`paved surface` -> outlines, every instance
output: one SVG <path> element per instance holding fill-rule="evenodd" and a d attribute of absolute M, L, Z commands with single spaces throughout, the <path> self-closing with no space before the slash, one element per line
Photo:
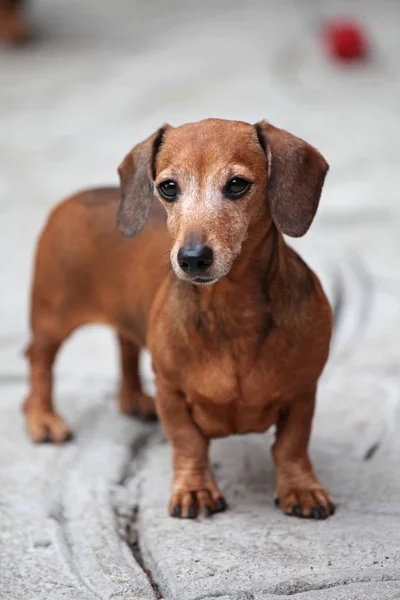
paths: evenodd
<path fill-rule="evenodd" d="M 32 15 L 39 41 L 23 52 L 0 51 L 0 265 L 0 597 L 9 600 L 79 599 L 262 600 L 297 598 L 304 600 L 382 600 L 400 598 L 400 403 L 400 268 L 400 204 L 398 195 L 400 70 L 399 4 L 389 1 L 373 2 L 255 1 L 249 4 L 222 0 L 156 2 L 152 0 L 79 1 L 37 0 Z M 114 400 L 118 367 L 111 333 L 99 327 L 79 332 L 66 346 L 57 365 L 57 404 L 76 432 L 76 442 L 64 447 L 33 447 L 27 440 L 19 407 L 26 389 L 26 368 L 20 352 L 27 339 L 27 296 L 34 242 L 49 209 L 64 195 L 82 186 L 116 182 L 116 166 L 129 148 L 165 121 L 175 124 L 210 115 L 254 121 L 264 117 L 318 145 L 332 165 L 319 215 L 308 237 L 294 244 L 321 275 L 335 310 L 336 328 L 331 360 L 321 385 L 311 453 L 318 473 L 340 505 L 336 516 L 327 522 L 299 521 L 285 517 L 272 506 L 273 472 L 269 451 L 270 435 L 232 438 L 213 444 L 213 460 L 220 485 L 230 502 L 231 510 L 208 521 L 180 522 L 167 517 L 166 506 L 171 475 L 169 451 L 158 425 L 145 427 L 118 414 Z M 323 16 L 343 12 L 363 16 L 374 39 L 373 59 L 363 66 L 345 69 L 330 63 L 319 49 L 315 36 Z M 144 376 L 151 388 L 148 366 L 144 362 Z"/>

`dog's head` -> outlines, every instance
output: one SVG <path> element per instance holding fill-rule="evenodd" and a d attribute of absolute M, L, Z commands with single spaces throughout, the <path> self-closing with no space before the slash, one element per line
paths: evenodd
<path fill-rule="evenodd" d="M 121 186 L 121 199 L 119 211 L 119 226 L 126 236 L 138 235 L 145 223 L 154 194 L 162 202 L 167 212 L 167 224 L 174 241 L 171 253 L 171 263 L 178 278 L 200 284 L 213 283 L 228 274 L 241 249 L 243 243 L 254 226 L 269 228 L 272 220 L 282 233 L 295 237 L 304 235 L 310 226 L 317 209 L 328 165 L 320 153 L 304 141 L 262 120 L 254 126 L 241 122 L 210 119 L 175 128 L 165 125 L 129 153 L 119 167 Z"/>

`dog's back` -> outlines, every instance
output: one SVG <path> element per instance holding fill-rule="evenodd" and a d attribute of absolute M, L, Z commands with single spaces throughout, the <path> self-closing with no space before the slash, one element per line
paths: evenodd
<path fill-rule="evenodd" d="M 26 350 L 30 365 L 30 392 L 24 404 L 28 430 L 34 442 L 61 442 L 70 439 L 71 433 L 65 422 L 53 409 L 52 392 L 52 366 L 62 342 L 77 328 L 88 323 L 101 323 L 110 325 L 117 331 L 120 349 L 122 373 L 119 401 L 121 411 L 147 419 L 154 417 L 154 402 L 142 390 L 138 372 L 140 348 L 146 345 L 148 313 L 154 296 L 168 269 L 170 240 L 165 225 L 165 213 L 159 203 L 153 203 L 149 220 L 139 238 L 128 240 L 120 235 L 117 228 L 117 208 L 120 192 L 117 188 L 86 190 L 69 198 L 53 210 L 40 237 L 37 249 L 31 299 L 31 340 Z"/>
<path fill-rule="evenodd" d="M 116 221 L 119 188 L 103 188 L 84 191 L 69 198 L 60 204 L 53 210 L 41 235 L 37 249 L 35 271 L 32 292 L 32 329 L 43 328 L 43 319 L 50 334 L 63 338 L 78 326 L 93 322 L 110 324 L 130 336 L 138 337 L 143 345 L 146 332 L 146 316 L 156 290 L 167 271 L 168 257 L 164 253 L 169 249 L 169 239 L 165 226 L 165 213 L 159 203 L 154 203 L 149 221 L 140 238 L 126 239 L 117 230 Z M 140 321 L 134 324 L 132 314 Z"/>

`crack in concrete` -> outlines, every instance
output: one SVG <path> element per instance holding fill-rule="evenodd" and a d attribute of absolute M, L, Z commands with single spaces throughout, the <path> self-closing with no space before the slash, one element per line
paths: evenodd
<path fill-rule="evenodd" d="M 130 460 L 127 460 L 125 467 L 118 481 L 119 487 L 125 487 L 134 480 L 136 484 L 137 496 L 137 502 L 133 507 L 130 515 L 120 514 L 115 506 L 114 509 L 116 519 L 119 526 L 118 529 L 120 536 L 130 549 L 134 559 L 147 577 L 149 582 L 153 589 L 157 599 L 162 599 L 163 595 L 161 592 L 157 583 L 154 579 L 151 571 L 147 566 L 140 547 L 140 536 L 139 529 L 137 525 L 140 508 L 139 504 L 141 495 L 141 487 L 146 454 L 158 437 L 158 427 L 155 431 L 145 432 L 136 438 L 131 446 L 130 453 Z"/>
<path fill-rule="evenodd" d="M 356 584 L 373 583 L 394 582 L 398 581 L 398 576 L 393 577 L 383 574 L 381 578 L 377 580 L 366 578 L 351 577 L 344 581 L 331 583 L 322 583 L 318 586 L 308 585 L 304 585 L 304 582 L 299 581 L 287 582 L 285 590 L 285 583 L 279 584 L 279 589 L 275 589 L 274 591 L 263 590 L 261 593 L 279 597 L 286 596 L 293 596 L 316 591 L 327 590 L 333 588 L 338 588 Z M 303 589 L 299 588 L 303 585 Z"/>
<path fill-rule="evenodd" d="M 202 594 L 191 598 L 191 600 L 211 600 L 221 598 L 224 600 L 254 600 L 256 594 L 257 598 L 261 595 L 268 597 L 278 597 L 299 596 L 308 593 L 337 588 L 345 587 L 357 584 L 384 583 L 393 583 L 400 582 L 397 575 L 393 577 L 384 575 L 382 578 L 376 581 L 372 579 L 349 579 L 342 582 L 322 584 L 319 586 L 308 586 L 303 589 L 296 589 L 298 582 L 291 582 L 285 590 L 284 584 L 279 584 L 279 588 L 272 591 L 264 589 L 258 592 L 250 592 L 244 590 L 230 594 L 224 591 L 206 595 Z"/>
<path fill-rule="evenodd" d="M 136 504 L 133 509 L 133 514 L 131 519 L 125 526 L 122 532 L 120 531 L 120 535 L 122 539 L 127 545 L 131 552 L 134 559 L 147 577 L 149 582 L 153 589 L 157 599 L 161 599 L 163 597 L 156 582 L 154 580 L 151 570 L 147 568 L 141 551 L 139 537 L 139 531 L 137 525 L 137 516 L 139 508 Z M 121 516 L 116 514 L 116 518 L 120 520 Z"/>
<path fill-rule="evenodd" d="M 152 431 L 145 431 L 136 437 L 130 447 L 130 456 L 125 465 L 117 482 L 118 486 L 124 487 L 128 481 L 136 476 L 138 472 L 141 472 L 146 452 L 154 438 L 156 432 Z"/>
<path fill-rule="evenodd" d="M 400 582 L 396 575 L 396 578 L 384 577 L 378 581 L 374 581 L 370 579 L 349 581 L 339 583 L 335 583 L 312 587 L 301 590 L 295 590 L 269 591 L 263 590 L 260 592 L 255 592 L 241 591 L 231 594 L 224 592 L 220 592 L 212 594 L 196 596 L 190 599 L 193 600 L 211 600 L 220 598 L 224 600 L 253 600 L 261 595 L 269 598 L 274 596 L 278 598 L 293 596 L 303 596 L 303 594 L 338 588 L 344 588 L 356 584 L 383 583 L 387 582 L 392 583 Z"/>

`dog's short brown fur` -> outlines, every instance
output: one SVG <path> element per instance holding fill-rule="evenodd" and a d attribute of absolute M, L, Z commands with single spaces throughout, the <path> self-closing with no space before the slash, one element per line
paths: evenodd
<path fill-rule="evenodd" d="M 6 43 L 13 44 L 19 44 L 27 40 L 29 33 L 29 29 L 25 17 L 24 11 L 26 2 L 23 0 L 0 0 L 0 39 L 3 39 Z"/>
<path fill-rule="evenodd" d="M 237 433 L 263 432 L 276 423 L 276 439 L 272 451 L 276 469 L 276 497 L 285 513 L 324 519 L 335 511 L 331 497 L 315 477 L 307 451 L 314 409 L 317 382 L 327 359 L 331 333 L 331 310 L 317 277 L 283 239 L 282 233 L 294 236 L 304 235 L 314 218 L 328 165 L 319 152 L 298 138 L 263 121 L 254 126 L 245 123 L 211 119 L 175 128 L 165 126 L 131 151 L 120 166 L 121 196 L 118 189 L 90 190 L 71 197 L 54 210 L 39 242 L 32 296 L 32 341 L 27 351 L 31 367 L 31 391 L 24 408 L 32 440 L 61 442 L 70 436 L 69 429 L 53 409 L 51 365 L 61 344 L 79 325 L 96 322 L 112 325 L 118 332 L 122 357 L 121 410 L 147 418 L 153 416 L 153 403 L 140 389 L 137 364 L 139 349 L 147 344 L 151 351 L 157 386 L 157 411 L 173 449 L 174 478 L 169 509 L 172 516 L 190 517 L 221 511 L 227 506 L 212 474 L 208 459 L 209 439 Z M 213 285 L 195 284 L 198 279 L 182 270 L 178 251 L 188 246 L 213 249 L 213 262 L 205 268 L 206 280 Z M 233 200 L 226 197 L 225 186 L 235 176 L 252 183 L 243 197 Z M 160 182 L 174 181 L 179 193 L 176 200 L 167 203 L 159 192 Z M 126 240 L 117 230 L 114 222 L 118 210 L 121 231 L 134 239 Z"/>

